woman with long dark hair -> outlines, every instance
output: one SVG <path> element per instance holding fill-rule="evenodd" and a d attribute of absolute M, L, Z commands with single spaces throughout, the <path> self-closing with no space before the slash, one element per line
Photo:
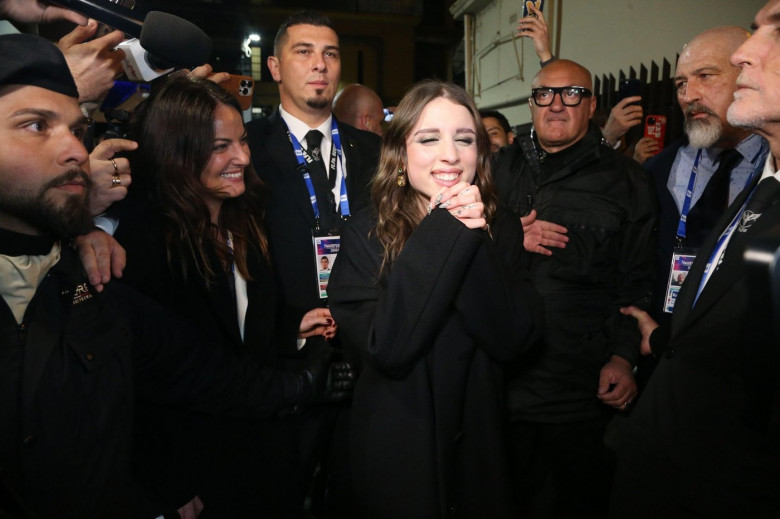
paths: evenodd
<path fill-rule="evenodd" d="M 523 243 L 520 221 L 499 214 L 489 171 L 490 143 L 475 105 L 463 89 L 451 84 L 428 80 L 413 87 L 402 99 L 384 136 L 380 165 L 372 186 L 373 207 L 355 216 L 345 228 L 329 286 L 330 305 L 347 345 L 361 352 L 364 367 L 354 392 L 350 450 L 356 518 L 442 518 L 456 512 L 458 517 L 512 517 L 502 426 L 502 364 L 511 361 L 524 349 L 535 323 L 532 312 L 538 300 L 519 263 Z"/>
<path fill-rule="evenodd" d="M 295 346 L 295 340 L 317 334 L 330 336 L 336 331 L 327 309 L 312 310 L 299 322 L 285 322 L 275 291 L 264 227 L 261 182 L 252 168 L 240 108 L 235 98 L 211 81 L 177 76 L 164 81 L 136 111 L 134 135 L 140 146 L 131 159 L 135 179 L 115 236 L 128 252 L 124 280 L 187 320 L 206 342 L 231 354 L 276 369 L 278 348 Z M 174 510 L 197 494 L 203 499 L 205 517 L 301 516 L 303 500 L 295 440 L 283 418 L 273 417 L 252 424 L 230 419 L 207 419 L 192 413 L 173 412 L 148 402 L 139 407 L 136 452 L 139 481 L 152 501 Z"/>

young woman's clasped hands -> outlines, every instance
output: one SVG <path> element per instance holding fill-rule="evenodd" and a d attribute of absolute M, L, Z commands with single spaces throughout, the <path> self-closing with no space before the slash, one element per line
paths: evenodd
<path fill-rule="evenodd" d="M 468 227 L 474 229 L 486 229 L 487 227 L 484 210 L 484 206 L 479 189 L 476 185 L 469 184 L 465 182 L 460 182 L 450 187 L 444 188 L 431 198 L 429 205 L 429 212 L 437 207 L 446 209 L 455 217 Z"/>

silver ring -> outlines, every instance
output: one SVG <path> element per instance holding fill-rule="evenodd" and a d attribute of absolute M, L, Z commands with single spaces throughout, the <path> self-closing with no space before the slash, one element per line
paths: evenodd
<path fill-rule="evenodd" d="M 116 177 L 119 173 L 118 167 L 114 159 L 112 158 L 110 159 L 109 159 L 112 164 L 114 170 L 114 174 Z"/>
<path fill-rule="evenodd" d="M 114 175 L 112 178 L 112 187 L 122 186 L 121 185 L 121 177 L 118 175 Z"/>

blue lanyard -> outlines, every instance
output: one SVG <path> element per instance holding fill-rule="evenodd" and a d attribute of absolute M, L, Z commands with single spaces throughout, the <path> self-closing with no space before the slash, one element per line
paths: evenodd
<path fill-rule="evenodd" d="M 720 236 L 706 265 L 693 303 L 694 307 L 707 282 L 714 272 L 716 266 L 715 263 L 722 257 L 723 249 L 727 244 L 728 239 L 730 238 L 737 224 L 740 220 L 753 193 L 757 187 L 756 183 L 748 197 L 729 225 Z M 763 144 L 758 156 L 759 160 L 748 178 L 747 184 L 749 186 L 758 171 L 763 170 L 765 159 L 764 148 Z"/>
<path fill-rule="evenodd" d="M 330 167 L 333 172 L 337 166 L 337 160 L 342 168 L 342 178 L 340 187 L 339 210 L 342 218 L 349 218 L 350 214 L 343 164 L 343 155 L 339 132 L 337 126 L 335 119 L 332 119 L 331 131 L 332 141 Z M 298 168 L 303 174 L 304 181 L 310 196 L 310 200 L 314 213 L 316 224 L 318 226 L 320 213 L 312 180 L 309 173 L 308 166 L 312 161 L 297 139 L 288 129 L 287 131 L 288 137 L 293 147 L 298 164 Z"/>
<path fill-rule="evenodd" d="M 699 150 L 696 156 L 692 170 L 690 174 L 689 181 L 684 200 L 677 229 L 677 242 L 679 246 L 686 237 L 687 227 L 687 217 L 689 213 L 699 164 L 702 153 L 702 149 Z"/>

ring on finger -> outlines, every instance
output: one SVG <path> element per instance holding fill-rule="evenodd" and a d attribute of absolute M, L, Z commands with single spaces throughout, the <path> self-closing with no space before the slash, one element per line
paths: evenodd
<path fill-rule="evenodd" d="M 116 187 L 121 186 L 121 177 L 117 174 L 115 174 L 112 178 L 111 184 L 112 182 L 112 187 Z"/>
<path fill-rule="evenodd" d="M 114 176 L 118 176 L 119 172 L 119 170 L 117 164 L 113 158 L 109 159 L 113 167 L 114 172 Z"/>

